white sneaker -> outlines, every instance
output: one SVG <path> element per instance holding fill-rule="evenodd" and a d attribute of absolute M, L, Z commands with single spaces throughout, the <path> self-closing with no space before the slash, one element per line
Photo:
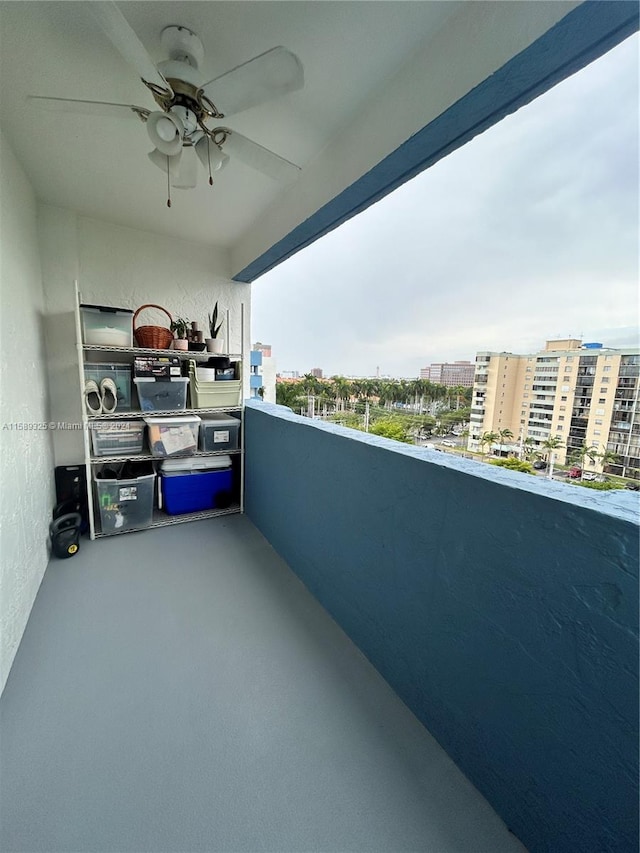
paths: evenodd
<path fill-rule="evenodd" d="M 115 412 L 117 407 L 117 388 L 115 383 L 111 378 L 107 377 L 100 382 L 100 387 L 102 406 L 102 412 L 105 414 L 111 414 Z"/>
<path fill-rule="evenodd" d="M 85 384 L 84 393 L 85 404 L 89 415 L 93 416 L 101 414 L 103 410 L 101 394 L 97 384 L 94 380 L 86 380 Z"/>

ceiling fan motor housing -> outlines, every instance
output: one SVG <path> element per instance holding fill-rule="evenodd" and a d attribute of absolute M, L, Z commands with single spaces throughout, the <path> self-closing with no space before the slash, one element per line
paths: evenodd
<path fill-rule="evenodd" d="M 186 27 L 172 25 L 163 29 L 161 33 L 161 43 L 171 60 L 185 62 L 197 70 L 204 59 L 204 48 L 201 39 Z"/>

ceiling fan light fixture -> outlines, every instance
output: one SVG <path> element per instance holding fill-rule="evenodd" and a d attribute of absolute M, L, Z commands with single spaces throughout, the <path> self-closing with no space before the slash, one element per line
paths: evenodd
<path fill-rule="evenodd" d="M 179 118 L 171 113 L 157 111 L 150 114 L 146 123 L 147 131 L 150 139 L 156 149 L 163 154 L 167 156 L 173 156 L 179 153 L 182 148 L 184 132 L 184 128 Z"/>
<path fill-rule="evenodd" d="M 195 150 L 198 157 L 205 169 L 210 168 L 211 172 L 217 171 L 224 167 L 230 158 L 223 152 L 219 146 L 207 137 L 203 137 L 195 146 Z"/>
<path fill-rule="evenodd" d="M 169 156 L 165 155 L 157 149 L 155 149 L 147 154 L 149 160 L 161 170 L 166 175 L 168 170 L 171 181 L 177 176 L 181 157 L 181 153 L 177 155 Z"/>
<path fill-rule="evenodd" d="M 175 170 L 170 170 L 170 178 L 172 187 L 180 189 L 194 189 L 197 183 L 197 160 L 196 155 L 192 146 L 184 146 L 181 157 L 171 158 L 178 161 Z"/>
<path fill-rule="evenodd" d="M 176 134 L 175 126 L 173 124 L 168 118 L 160 118 L 156 125 L 156 132 L 161 139 L 166 142 L 171 142 Z"/>

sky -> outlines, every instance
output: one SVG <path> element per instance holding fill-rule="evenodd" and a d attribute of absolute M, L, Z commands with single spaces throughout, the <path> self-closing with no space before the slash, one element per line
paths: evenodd
<path fill-rule="evenodd" d="M 414 377 L 430 362 L 475 358 L 479 350 L 526 352 L 542 349 L 547 338 L 573 336 L 615 347 L 638 346 L 639 179 L 639 36 L 635 35 L 600 58 L 254 282 L 252 289 L 252 340 L 272 344 L 277 370 L 307 372 L 316 366 L 333 375 Z"/>

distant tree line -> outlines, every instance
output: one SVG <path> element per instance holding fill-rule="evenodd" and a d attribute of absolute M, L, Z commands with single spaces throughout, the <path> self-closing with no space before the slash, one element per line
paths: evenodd
<path fill-rule="evenodd" d="M 424 379 L 407 380 L 403 379 L 350 379 L 340 376 L 322 379 L 306 373 L 299 381 L 278 381 L 276 385 L 276 403 L 286 406 L 299 413 L 302 409 L 306 409 L 308 397 L 314 396 L 316 409 L 326 405 L 337 411 L 348 409 L 353 402 L 369 402 L 390 410 L 399 406 L 410 407 L 419 412 L 436 403 L 441 403 L 443 408 L 465 408 L 471 404 L 472 388 L 460 386 L 450 387 L 434 383 Z"/>

